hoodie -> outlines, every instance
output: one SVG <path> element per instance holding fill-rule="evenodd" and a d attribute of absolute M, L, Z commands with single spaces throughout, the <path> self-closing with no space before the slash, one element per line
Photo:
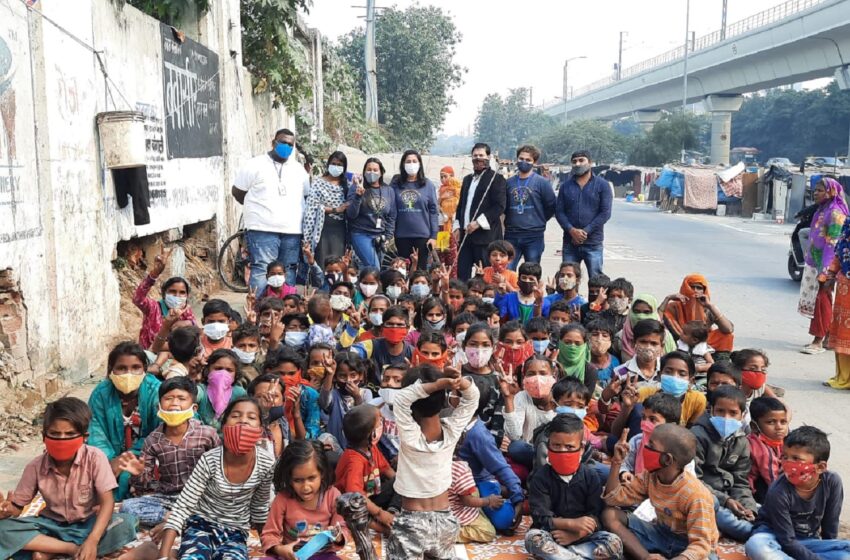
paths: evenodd
<path fill-rule="evenodd" d="M 710 490 L 723 506 L 728 498 L 733 498 L 752 511 L 758 511 L 759 505 L 755 502 L 748 480 L 751 468 L 750 447 L 744 432 L 739 430 L 723 441 L 710 421 L 710 416 L 706 412 L 691 429 L 697 439 L 696 460 L 696 472 L 698 477 Z"/>
<path fill-rule="evenodd" d="M 751 462 L 751 469 L 748 478 L 751 490 L 757 503 L 763 504 L 769 487 L 781 474 L 780 454 L 762 441 L 758 434 L 752 433 L 746 436 L 750 446 Z"/>

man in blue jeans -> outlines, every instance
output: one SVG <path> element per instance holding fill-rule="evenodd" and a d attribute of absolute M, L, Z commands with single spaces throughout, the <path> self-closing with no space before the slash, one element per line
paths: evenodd
<path fill-rule="evenodd" d="M 562 251 L 563 261 L 584 262 L 590 278 L 602 272 L 603 258 L 604 225 L 611 217 L 613 194 L 611 187 L 605 179 L 591 173 L 592 158 L 588 151 L 582 150 L 571 154 L 572 174 L 561 183 L 556 202 L 556 218 L 564 230 Z"/>
<path fill-rule="evenodd" d="M 243 217 L 247 231 L 246 238 L 251 263 L 250 286 L 258 296 L 266 290 L 266 266 L 273 261 L 280 261 L 285 267 L 287 285 L 295 285 L 297 268 L 300 259 L 302 238 L 302 221 L 305 199 L 309 191 L 310 183 L 309 175 L 293 155 L 295 144 L 295 135 L 289 129 L 280 129 L 274 136 L 271 151 L 248 160 L 238 172 L 231 192 L 236 201 L 243 205 Z"/>
<path fill-rule="evenodd" d="M 547 222 L 555 213 L 555 195 L 553 187 L 548 180 L 534 172 L 533 168 L 540 156 L 540 152 L 534 145 L 524 145 L 517 150 L 517 174 L 508 179 L 506 185 L 505 240 L 511 243 L 515 250 L 515 257 L 509 266 L 509 270 L 516 270 L 522 257 L 527 262 L 540 262 L 544 248 L 544 235 Z"/>

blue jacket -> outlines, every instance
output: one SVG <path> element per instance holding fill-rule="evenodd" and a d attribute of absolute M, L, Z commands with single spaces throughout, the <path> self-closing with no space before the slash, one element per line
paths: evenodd
<path fill-rule="evenodd" d="M 433 183 L 429 180 L 422 186 L 395 178 L 392 184 L 395 195 L 397 213 L 395 225 L 395 237 L 406 239 L 435 239 L 439 228 L 437 191 Z"/>
<path fill-rule="evenodd" d="M 498 309 L 503 321 L 521 320 L 522 316 L 520 309 L 520 304 L 518 292 L 509 292 L 503 295 L 497 293 L 494 304 Z M 533 309 L 532 311 L 532 317 L 534 316 Z"/>
<path fill-rule="evenodd" d="M 542 305 L 541 316 L 548 317 L 550 312 L 551 306 L 555 303 L 564 299 L 564 295 L 558 292 L 544 297 Z M 587 303 L 584 297 L 580 295 L 578 295 L 568 302 L 570 306 L 576 305 L 580 307 Z"/>
<path fill-rule="evenodd" d="M 613 195 L 611 187 L 605 179 L 593 174 L 587 184 L 581 189 L 572 175 L 561 183 L 557 198 L 556 209 L 556 218 L 564 231 L 563 237 L 565 241 L 571 240 L 569 233 L 570 228 L 576 228 L 584 230 L 588 237 L 584 244 L 588 246 L 601 245 L 604 239 L 604 225 L 611 217 Z"/>
<path fill-rule="evenodd" d="M 556 199 L 553 187 L 549 181 L 536 173 L 532 173 L 527 179 L 520 179 L 517 174 L 507 180 L 506 191 L 505 225 L 507 234 L 544 234 L 547 222 L 555 213 Z"/>
<path fill-rule="evenodd" d="M 396 196 L 393 188 L 383 184 L 378 188 L 366 188 L 364 195 L 356 195 L 356 189 L 350 189 L 348 197 L 349 206 L 346 211 L 346 218 L 350 233 L 366 233 L 376 235 L 384 234 L 388 237 L 393 237 L 395 230 L 395 224 L 397 215 Z M 376 193 L 380 193 L 380 198 L 375 195 L 374 200 L 380 203 L 375 205 L 378 211 L 368 203 Z M 377 219 L 381 220 L 381 227 L 377 227 Z M 365 198 L 368 204 L 361 204 Z"/>
<path fill-rule="evenodd" d="M 510 493 L 510 502 L 515 505 L 519 504 L 524 500 L 524 496 L 520 480 L 507 463 L 503 454 L 496 446 L 493 435 L 481 420 L 477 419 L 472 426 L 466 432 L 462 445 L 458 451 L 459 457 L 468 463 L 476 482 L 491 480 L 495 477 L 501 485 L 507 487 Z"/>

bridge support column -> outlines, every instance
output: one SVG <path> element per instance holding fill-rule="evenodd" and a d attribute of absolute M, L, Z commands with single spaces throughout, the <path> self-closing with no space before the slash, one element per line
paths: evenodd
<path fill-rule="evenodd" d="M 633 113 L 636 122 L 640 125 L 644 132 L 648 132 L 652 130 L 653 126 L 660 121 L 663 113 L 659 110 L 640 110 Z"/>
<path fill-rule="evenodd" d="M 710 160 L 713 164 L 729 165 L 730 155 L 732 113 L 739 110 L 743 102 L 743 95 L 734 94 L 730 95 L 720 94 L 706 96 L 704 104 L 707 111 L 711 113 L 711 127 Z"/>

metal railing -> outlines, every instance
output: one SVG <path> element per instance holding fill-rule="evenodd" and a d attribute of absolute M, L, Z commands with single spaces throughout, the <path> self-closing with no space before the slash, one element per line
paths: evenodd
<path fill-rule="evenodd" d="M 700 51 L 724 41 L 776 22 L 820 4 L 827 0 L 788 0 L 783 3 L 733 23 L 727 26 L 725 32 L 718 30 L 695 39 L 689 52 L 692 53 Z M 604 78 L 576 89 L 569 98 L 574 98 L 652 69 L 669 64 L 684 58 L 684 46 L 680 46 L 659 55 L 623 69 L 619 80 L 614 76 Z"/>

